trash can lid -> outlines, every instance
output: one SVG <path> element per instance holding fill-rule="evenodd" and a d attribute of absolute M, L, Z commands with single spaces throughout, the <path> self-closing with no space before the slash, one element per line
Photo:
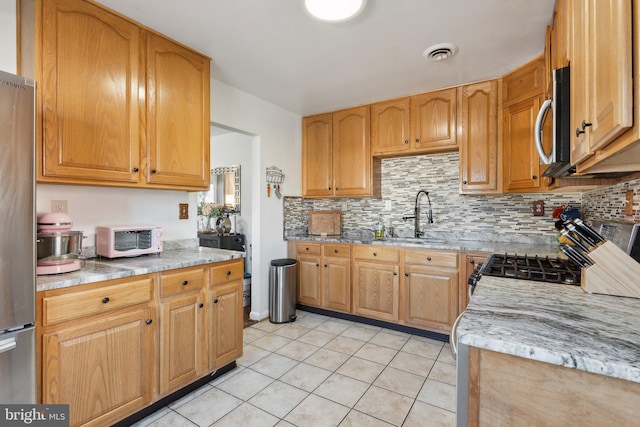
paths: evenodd
<path fill-rule="evenodd" d="M 278 267 L 292 265 L 296 264 L 296 259 L 286 258 L 282 259 L 276 259 L 271 261 L 271 266 L 275 266 Z"/>

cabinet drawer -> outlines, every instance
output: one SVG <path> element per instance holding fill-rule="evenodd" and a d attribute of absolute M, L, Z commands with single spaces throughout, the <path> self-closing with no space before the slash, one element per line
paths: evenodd
<path fill-rule="evenodd" d="M 241 280 L 244 276 L 244 263 L 242 259 L 231 263 L 226 263 L 219 265 L 214 265 L 210 270 L 211 285 L 215 285 L 224 283 L 236 280 Z"/>
<path fill-rule="evenodd" d="M 391 247 L 362 245 L 364 246 L 354 246 L 353 250 L 354 258 L 359 259 L 398 263 L 399 261 L 399 249 Z"/>
<path fill-rule="evenodd" d="M 201 290 L 204 283 L 204 268 L 180 270 L 164 273 L 161 275 L 160 288 L 160 295 L 162 298 L 183 293 Z"/>
<path fill-rule="evenodd" d="M 321 251 L 321 247 L 320 243 L 299 242 L 297 243 L 296 244 L 296 248 L 297 254 L 303 254 L 320 255 Z"/>
<path fill-rule="evenodd" d="M 42 298 L 43 326 L 78 318 L 108 312 L 121 308 L 150 301 L 152 294 L 152 279 L 148 277 L 140 280 L 111 285 L 89 290 L 73 292 L 55 296 Z"/>
<path fill-rule="evenodd" d="M 323 256 L 327 257 L 350 258 L 350 245 L 344 244 L 324 244 L 323 247 Z"/>
<path fill-rule="evenodd" d="M 457 268 L 457 261 L 458 257 L 456 252 L 445 252 L 433 250 L 404 250 L 404 264 L 415 264 L 427 266 L 435 266 L 449 268 Z"/>

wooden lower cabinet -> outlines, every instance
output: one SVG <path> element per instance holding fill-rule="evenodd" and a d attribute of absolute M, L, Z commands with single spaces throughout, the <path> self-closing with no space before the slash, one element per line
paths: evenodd
<path fill-rule="evenodd" d="M 243 352 L 243 293 L 244 259 L 237 259 L 216 264 L 210 271 L 210 287 L 208 297 L 209 314 L 208 318 L 209 366 L 210 371 L 220 368 L 242 356 Z"/>
<path fill-rule="evenodd" d="M 438 250 L 405 249 L 402 254 L 403 262 L 403 273 L 401 286 L 403 322 L 408 325 L 448 333 L 458 313 L 458 254 L 454 252 L 436 251 Z"/>
<path fill-rule="evenodd" d="M 244 259 L 235 259 L 205 266 L 188 268 L 41 292 L 37 293 L 38 369 L 38 404 L 70 404 L 70 426 L 96 426 L 111 425 L 213 371 L 230 363 L 242 355 L 242 285 Z"/>
<path fill-rule="evenodd" d="M 351 313 L 351 277 L 350 244 L 326 244 L 303 242 L 298 242 L 296 246 L 298 275 L 297 280 L 297 300 L 300 304 L 343 312 Z"/>
<path fill-rule="evenodd" d="M 469 352 L 468 414 L 467 426 L 606 426 L 630 426 L 638 424 L 638 408 L 640 404 L 640 384 L 615 378 L 496 352 L 470 347 Z"/>
<path fill-rule="evenodd" d="M 353 284 L 354 306 L 354 314 L 386 321 L 397 322 L 399 319 L 399 264 L 364 261 L 356 261 L 353 266 Z"/>
<path fill-rule="evenodd" d="M 38 332 L 39 404 L 70 404 L 70 425 L 109 425 L 141 409 L 151 403 L 154 397 L 157 323 L 156 310 L 151 306 L 153 283 L 151 276 L 137 280 L 111 280 L 104 287 L 88 286 L 74 293 L 64 293 L 64 288 L 38 294 L 37 303 L 39 308 L 51 307 L 54 312 L 58 306 L 66 305 L 68 309 L 64 315 L 47 317 L 40 312 L 37 326 Z M 123 286 L 129 286 L 130 292 L 123 292 Z M 82 318 L 77 317 L 76 313 L 84 313 Z"/>

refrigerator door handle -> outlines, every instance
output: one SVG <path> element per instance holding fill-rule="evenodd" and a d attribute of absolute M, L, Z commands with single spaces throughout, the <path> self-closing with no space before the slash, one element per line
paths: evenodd
<path fill-rule="evenodd" d="M 3 353 L 10 351 L 16 348 L 17 346 L 17 342 L 16 337 L 12 337 L 7 339 L 0 341 L 0 354 Z"/>

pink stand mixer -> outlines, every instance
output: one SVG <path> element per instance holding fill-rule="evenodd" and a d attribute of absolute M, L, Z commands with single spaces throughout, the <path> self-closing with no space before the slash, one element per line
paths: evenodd
<path fill-rule="evenodd" d="M 63 273 L 78 270 L 82 267 L 82 263 L 78 258 L 81 252 L 83 235 L 81 231 L 71 231 L 72 223 L 70 217 L 65 213 L 61 212 L 45 213 L 38 216 L 37 227 L 37 258 L 36 275 L 43 275 Z"/>

